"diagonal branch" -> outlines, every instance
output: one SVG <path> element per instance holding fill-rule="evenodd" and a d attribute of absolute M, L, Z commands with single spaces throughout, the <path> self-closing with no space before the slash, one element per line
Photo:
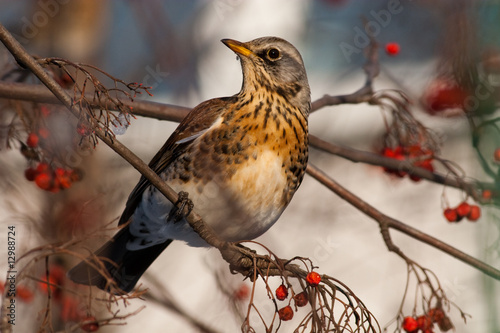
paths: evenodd
<path fill-rule="evenodd" d="M 394 170 L 398 170 L 408 172 L 411 174 L 430 181 L 463 190 L 477 201 L 483 200 L 479 195 L 478 188 L 485 189 L 495 189 L 495 183 L 487 183 L 475 181 L 465 181 L 460 177 L 453 175 L 446 176 L 437 172 L 432 172 L 426 169 L 414 165 L 407 160 L 398 160 L 370 152 L 358 150 L 352 148 L 334 144 L 323 140 L 311 134 L 309 136 L 309 142 L 311 146 L 325 152 L 339 156 L 356 163 L 364 163 L 376 166 L 382 166 Z"/>
<path fill-rule="evenodd" d="M 388 216 L 384 214 L 343 187 L 323 172 L 316 167 L 309 163 L 306 172 L 321 183 L 359 210 L 376 221 L 379 225 L 385 242 L 389 250 L 397 254 L 406 260 L 408 259 L 396 245 L 392 243 L 388 229 L 395 229 L 413 238 L 423 242 L 440 250 L 456 258 L 469 265 L 494 278 L 500 281 L 500 271 L 493 267 L 443 242 L 410 226 Z"/>

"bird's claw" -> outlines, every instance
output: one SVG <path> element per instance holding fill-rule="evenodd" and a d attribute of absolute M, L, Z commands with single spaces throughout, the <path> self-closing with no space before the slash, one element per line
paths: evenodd
<path fill-rule="evenodd" d="M 181 191 L 178 194 L 178 199 L 171 211 L 169 215 L 169 220 L 173 220 L 174 223 L 179 221 L 186 217 L 190 214 L 194 207 L 193 201 L 189 199 L 189 195 L 187 192 Z M 187 206 L 187 213 L 184 214 L 184 210 Z"/>

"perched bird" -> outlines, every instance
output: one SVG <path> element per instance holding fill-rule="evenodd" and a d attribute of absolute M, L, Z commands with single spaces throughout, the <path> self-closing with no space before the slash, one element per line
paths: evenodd
<path fill-rule="evenodd" d="M 221 41 L 239 56 L 243 72 L 243 84 L 240 92 L 233 96 L 208 100 L 195 107 L 183 120 L 149 164 L 154 171 L 177 192 L 187 192 L 196 210 L 221 239 L 232 241 L 250 240 L 261 235 L 275 223 L 289 203 L 302 181 L 308 160 L 308 133 L 307 120 L 310 109 L 310 90 L 302 58 L 294 46 L 279 37 L 263 37 L 244 43 L 229 39 Z M 145 271 L 165 248 L 174 240 L 182 240 L 193 246 L 207 246 L 206 242 L 193 230 L 184 218 L 174 219 L 173 206 L 158 190 L 142 177 L 130 195 L 119 223 L 123 228 L 93 255 L 69 271 L 69 276 L 74 282 L 91 285 L 107 290 L 114 286 L 125 292 L 131 291 Z M 104 277 L 96 262 L 97 257 L 109 273 L 113 283 Z"/>

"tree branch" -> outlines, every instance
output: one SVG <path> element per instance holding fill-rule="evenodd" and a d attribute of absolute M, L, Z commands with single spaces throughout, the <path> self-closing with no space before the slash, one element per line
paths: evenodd
<path fill-rule="evenodd" d="M 321 183 L 362 212 L 376 221 L 379 225 L 385 242 L 389 250 L 401 256 L 406 260 L 407 258 L 392 242 L 385 234 L 387 228 L 397 230 L 413 238 L 425 243 L 442 251 L 477 269 L 486 274 L 500 281 L 500 271 L 489 265 L 449 245 L 437 239 L 410 226 L 388 216 L 384 214 L 343 187 L 315 166 L 309 163 L 306 172 Z"/>
<path fill-rule="evenodd" d="M 481 201 L 479 194 L 477 189 L 496 189 L 495 183 L 488 183 L 473 181 L 468 182 L 459 177 L 452 175 L 448 176 L 419 167 L 417 167 L 407 160 L 399 160 L 387 157 L 374 153 L 355 149 L 334 144 L 323 140 L 311 134 L 309 136 L 309 142 L 311 146 L 320 150 L 326 152 L 342 157 L 355 163 L 364 163 L 376 166 L 385 167 L 394 170 L 404 171 L 424 179 L 440 184 L 464 190 L 466 192 L 477 201 Z"/>
<path fill-rule="evenodd" d="M 0 81 L 0 98 L 28 101 L 39 103 L 58 104 L 65 104 L 43 85 L 34 84 L 16 83 Z M 132 109 L 133 114 L 159 119 L 180 122 L 190 110 L 190 108 L 173 105 L 154 102 L 137 100 L 132 101 L 124 99 L 119 100 L 124 105 Z M 100 99 L 97 103 L 90 104 L 93 108 L 115 110 L 115 104 L 110 101 L 103 96 Z M 95 99 L 93 94 L 87 93 L 85 100 L 92 101 Z"/>

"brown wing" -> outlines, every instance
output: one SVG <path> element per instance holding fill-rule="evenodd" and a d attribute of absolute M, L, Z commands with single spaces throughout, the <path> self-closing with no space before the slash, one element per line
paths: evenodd
<path fill-rule="evenodd" d="M 182 121 L 163 146 L 156 154 L 150 162 L 149 167 L 158 174 L 165 170 L 171 162 L 184 152 L 191 143 L 190 137 L 196 138 L 196 134 L 208 129 L 221 114 L 226 110 L 225 106 L 229 103 L 233 102 L 236 97 L 229 97 L 213 99 L 204 102 L 195 107 Z M 128 221 L 131 216 L 134 212 L 142 197 L 143 192 L 151 184 L 143 175 L 140 180 L 131 193 L 127 201 L 125 209 L 120 219 L 119 224 L 120 225 Z"/>

